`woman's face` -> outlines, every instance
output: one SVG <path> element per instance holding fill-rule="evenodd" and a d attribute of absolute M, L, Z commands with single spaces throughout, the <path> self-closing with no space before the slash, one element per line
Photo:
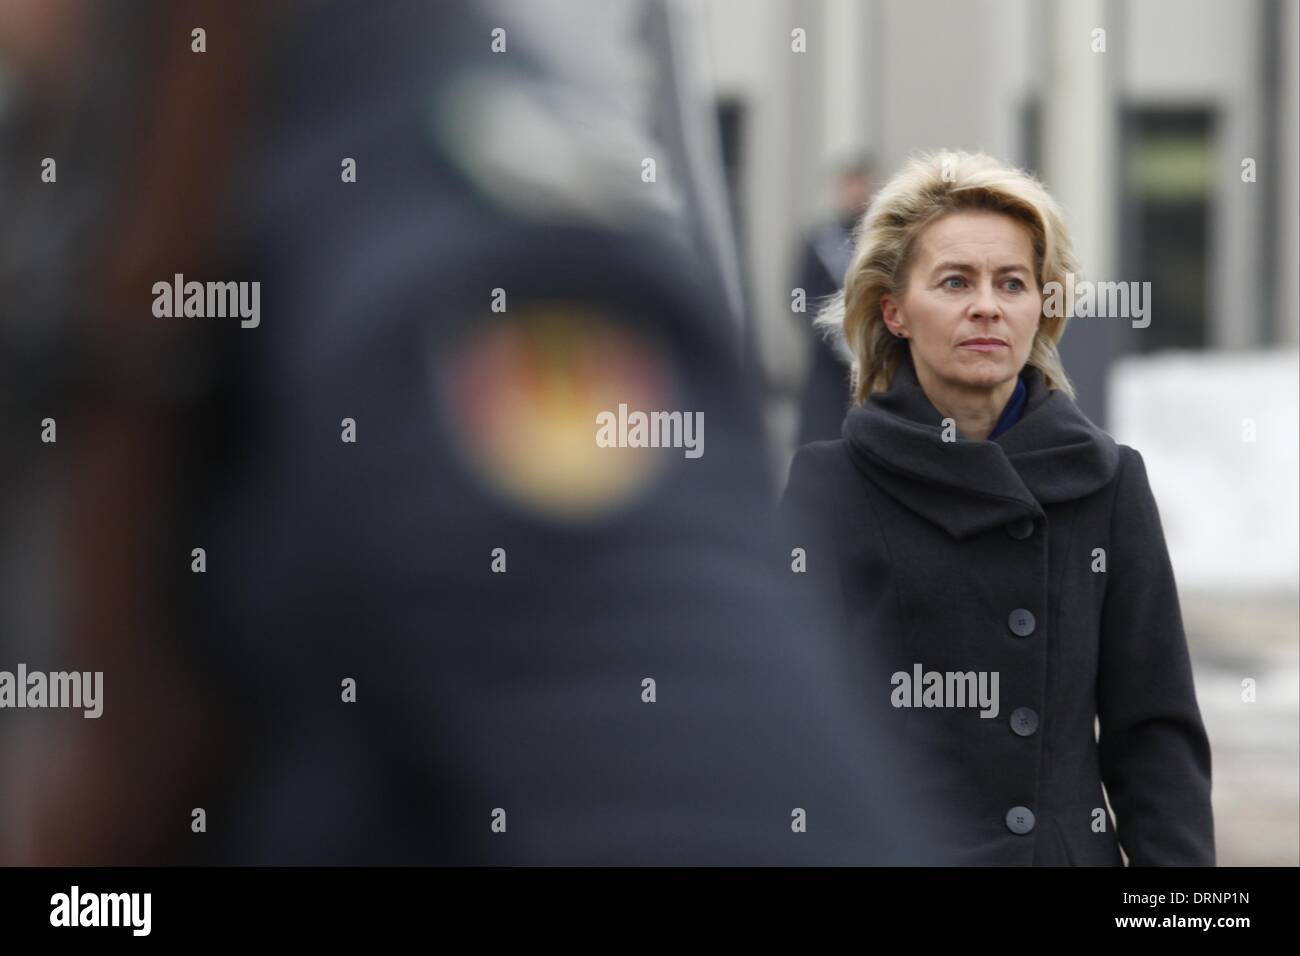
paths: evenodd
<path fill-rule="evenodd" d="M 881 303 L 884 319 L 891 332 L 905 334 L 922 388 L 961 392 L 1010 390 L 1028 358 L 1041 315 L 1041 294 L 1035 277 L 1032 238 L 1028 227 L 1010 216 L 990 211 L 961 211 L 947 214 L 927 227 L 918 238 L 916 251 L 903 296 L 882 295 Z"/>

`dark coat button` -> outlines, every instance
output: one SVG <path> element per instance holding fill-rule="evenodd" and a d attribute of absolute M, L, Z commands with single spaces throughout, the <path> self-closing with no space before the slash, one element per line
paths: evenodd
<path fill-rule="evenodd" d="M 1013 634 L 1020 637 L 1027 637 L 1035 631 L 1035 617 L 1028 609 L 1018 608 L 1011 613 L 1008 620 L 1009 627 Z"/>
<path fill-rule="evenodd" d="M 1010 831 L 1017 834 L 1026 834 L 1033 830 L 1035 823 L 1035 817 L 1031 810 L 1023 806 L 1014 806 L 1006 813 L 1006 824 Z"/>
<path fill-rule="evenodd" d="M 1038 728 L 1039 722 L 1039 716 L 1033 709 L 1026 707 L 1019 707 L 1014 710 L 1010 717 L 1010 724 L 1013 731 L 1020 736 L 1032 736 Z"/>
<path fill-rule="evenodd" d="M 1026 517 L 1018 520 L 1006 526 L 1006 531 L 1009 536 L 1017 540 L 1023 540 L 1028 538 L 1034 533 L 1034 523 L 1032 519 Z"/>

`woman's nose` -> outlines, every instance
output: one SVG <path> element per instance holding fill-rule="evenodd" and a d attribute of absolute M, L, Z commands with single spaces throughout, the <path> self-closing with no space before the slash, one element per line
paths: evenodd
<path fill-rule="evenodd" d="M 992 280 L 978 282 L 975 286 L 975 295 L 971 305 L 971 311 L 972 317 L 988 319 L 995 319 L 1001 317 L 1001 309 L 992 282 Z"/>

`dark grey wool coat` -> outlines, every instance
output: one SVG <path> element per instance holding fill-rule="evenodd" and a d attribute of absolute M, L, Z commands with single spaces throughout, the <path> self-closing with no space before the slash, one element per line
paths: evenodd
<path fill-rule="evenodd" d="M 884 719 L 914 761 L 911 784 L 942 811 L 936 831 L 952 863 L 1002 865 L 1120 865 L 1122 847 L 1132 865 L 1214 865 L 1210 753 L 1196 698 L 1172 570 L 1142 458 L 1094 426 L 1063 392 L 1047 388 L 1040 371 L 1026 367 L 1027 403 L 1020 422 L 993 441 L 942 441 L 941 415 L 923 394 L 910 361 L 903 361 L 890 388 L 849 411 L 840 440 L 807 444 L 794 458 L 782 509 L 790 546 L 806 550 L 805 588 L 821 588 L 837 613 L 849 651 L 873 662 L 861 665 L 869 719 Z M 883 674 L 997 672 L 997 717 L 984 717 L 953 694 L 930 699 L 950 706 L 898 706 L 923 703 L 921 692 L 881 678 Z"/>

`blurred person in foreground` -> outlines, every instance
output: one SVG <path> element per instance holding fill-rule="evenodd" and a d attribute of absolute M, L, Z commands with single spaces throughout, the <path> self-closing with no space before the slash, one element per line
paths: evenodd
<path fill-rule="evenodd" d="M 897 718 L 890 724 L 933 774 L 926 789 L 942 803 L 947 820 L 937 839 L 959 862 L 995 865 L 1119 865 L 1122 851 L 1133 865 L 1213 865 L 1210 750 L 1198 708 L 1174 578 L 1141 456 L 1097 428 L 1077 409 L 1057 348 L 1069 313 L 1045 308 L 1049 286 L 1078 269 L 1058 206 L 1037 181 L 982 154 L 938 153 L 919 156 L 882 187 L 867 212 L 842 295 L 831 301 L 821 321 L 840 326 L 853 354 L 853 402 L 840 439 L 802 447 L 792 464 L 783 507 L 813 563 L 840 588 L 833 609 L 849 644 L 873 642 L 895 674 L 869 692 L 890 697 Z"/>
<path fill-rule="evenodd" d="M 59 479 L 51 529 L 59 569 L 27 596 L 45 609 L 50 639 L 24 649 L 30 664 L 104 670 L 104 715 L 93 722 L 28 711 L 22 746 L 5 745 L 3 860 L 10 863 L 884 864 L 933 862 L 922 809 L 897 797 L 898 763 L 847 672 L 819 603 L 805 603 L 770 527 L 758 414 L 741 376 L 719 276 L 686 216 L 690 167 L 641 108 L 646 64 L 670 62 L 662 4 L 214 3 L 73 5 L 77 27 L 111 41 L 83 45 L 65 111 L 58 188 L 39 192 L 40 141 L 24 140 L 3 189 L 31 203 L 8 250 L 42 249 L 48 296 L 37 303 L 53 336 L 12 345 L 25 392 L 4 446 Z M 154 287 L 174 278 L 260 282 L 259 321 L 158 314 Z M 628 413 L 677 413 L 670 447 L 649 447 Z M 41 447 L 35 422 L 57 408 L 59 443 Z M 614 448 L 597 440 L 605 414 L 618 418 Z M 661 159 L 658 184 L 639 179 L 645 155 Z"/>

